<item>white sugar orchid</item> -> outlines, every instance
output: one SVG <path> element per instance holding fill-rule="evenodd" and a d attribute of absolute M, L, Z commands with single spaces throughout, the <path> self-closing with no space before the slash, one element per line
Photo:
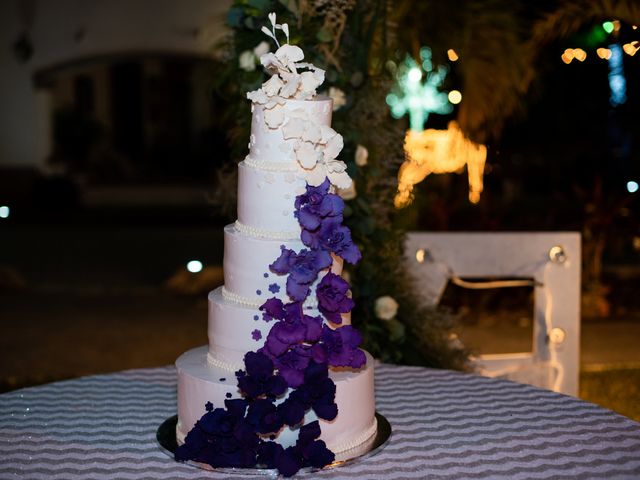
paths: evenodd
<path fill-rule="evenodd" d="M 312 122 L 306 122 L 304 130 L 301 137 L 305 141 L 317 144 L 321 141 L 321 130 L 318 125 Z"/>
<path fill-rule="evenodd" d="M 267 97 L 273 97 L 278 95 L 281 89 L 285 85 L 278 75 L 274 75 L 267 81 L 262 85 L 261 90 L 265 93 Z"/>
<path fill-rule="evenodd" d="M 268 17 L 271 24 L 271 29 L 263 25 L 262 30 L 265 34 L 274 39 L 278 48 L 275 52 L 268 52 L 268 44 L 265 49 L 264 41 L 254 49 L 256 56 L 260 50 L 260 63 L 264 66 L 265 70 L 273 76 L 279 76 L 283 84 L 278 92 L 273 93 L 273 89 L 266 93 L 270 96 L 278 95 L 284 98 L 309 99 L 315 96 L 316 90 L 324 80 L 325 72 L 311 64 L 302 62 L 304 58 L 304 53 L 300 47 L 289 44 L 289 28 L 287 24 L 277 24 L 275 13 L 270 13 Z M 276 37 L 276 30 L 282 30 L 287 38 L 287 43 L 280 45 Z M 297 71 L 302 68 L 308 70 L 301 73 Z"/>
<path fill-rule="evenodd" d="M 303 141 L 299 141 L 294 148 L 296 158 L 302 167 L 308 170 L 316 168 L 318 162 L 322 161 L 323 155 L 322 151 L 317 149 L 314 143 Z"/>
<path fill-rule="evenodd" d="M 348 174 L 346 172 L 346 166 L 342 161 L 336 160 L 329 162 L 318 162 L 314 168 L 306 170 L 306 179 L 309 184 L 313 186 L 317 186 L 322 184 L 327 177 L 331 183 L 339 189 L 346 189 L 350 188 L 352 181 Z"/>
<path fill-rule="evenodd" d="M 329 162 L 337 157 L 343 147 L 343 137 L 339 134 L 336 133 L 326 144 L 324 151 L 324 155 L 325 161 Z"/>
<path fill-rule="evenodd" d="M 269 128 L 274 129 L 279 127 L 284 121 L 284 109 L 281 105 L 277 105 L 272 108 L 264 110 L 264 119 L 265 123 Z"/>
<path fill-rule="evenodd" d="M 284 140 L 297 139 L 301 139 L 304 133 L 304 123 L 302 122 L 289 120 L 282 128 L 283 136 Z"/>
<path fill-rule="evenodd" d="M 255 90 L 250 92 L 247 92 L 247 98 L 253 102 L 257 104 L 266 104 L 269 100 L 269 98 L 265 92 L 261 89 L 260 89 Z"/>
<path fill-rule="evenodd" d="M 284 71 L 281 75 L 284 82 L 284 85 L 281 90 L 280 95 L 285 98 L 294 98 L 295 95 L 300 85 L 300 75 L 292 74 Z"/>

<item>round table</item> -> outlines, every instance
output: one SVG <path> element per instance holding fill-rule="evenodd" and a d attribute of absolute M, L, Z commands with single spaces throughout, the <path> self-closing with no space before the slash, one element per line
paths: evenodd
<path fill-rule="evenodd" d="M 524 385 L 449 371 L 381 364 L 376 367 L 377 410 L 391 422 L 393 432 L 390 441 L 380 453 L 364 460 L 332 470 L 300 475 L 306 478 L 349 479 L 481 479 L 640 478 L 640 424 L 603 408 L 566 396 Z M 0 478 L 55 479 L 215 479 L 231 477 L 178 463 L 161 451 L 155 440 L 156 427 L 176 412 L 175 370 L 172 366 L 80 378 L 12 392 L 0 395 Z"/>

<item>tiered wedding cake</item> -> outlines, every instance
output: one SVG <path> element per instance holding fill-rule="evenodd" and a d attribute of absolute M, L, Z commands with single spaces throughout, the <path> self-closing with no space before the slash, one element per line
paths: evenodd
<path fill-rule="evenodd" d="M 303 50 L 286 43 L 260 59 L 272 77 L 257 90 L 246 95 L 252 100 L 252 122 L 248 156 L 239 165 L 237 222 L 225 228 L 224 285 L 209 294 L 208 345 L 186 352 L 176 361 L 178 377 L 178 410 L 177 441 L 181 445 L 176 458 L 205 462 L 217 467 L 263 465 L 277 468 L 286 475 L 303 466 L 322 466 L 372 439 L 376 431 L 372 356 L 357 348 L 362 338 L 350 324 L 350 311 L 353 307 L 347 283 L 340 277 L 344 260 L 355 264 L 360 255 L 342 221 L 343 202 L 333 190 L 351 185 L 343 163 L 335 158 L 342 148 L 342 137 L 331 128 L 332 99 L 316 95 L 316 88 L 325 80 L 323 71 L 303 61 Z M 288 37 L 288 25 L 278 25 L 271 14 L 272 29 L 262 29 L 275 40 L 278 29 Z"/>

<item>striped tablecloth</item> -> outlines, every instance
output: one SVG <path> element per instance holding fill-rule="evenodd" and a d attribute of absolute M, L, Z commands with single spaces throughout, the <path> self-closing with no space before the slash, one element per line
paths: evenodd
<path fill-rule="evenodd" d="M 518 384 L 448 371 L 385 365 L 376 368 L 377 410 L 390 420 L 393 431 L 391 440 L 380 453 L 363 461 L 332 470 L 300 476 L 308 478 L 347 479 L 480 479 L 640 478 L 640 424 L 609 411 L 573 398 Z M 217 479 L 230 477 L 177 463 L 160 450 L 155 441 L 156 430 L 162 421 L 175 414 L 176 402 L 175 372 L 172 366 L 88 377 L 0 394 L 0 478 L 53 479 Z"/>

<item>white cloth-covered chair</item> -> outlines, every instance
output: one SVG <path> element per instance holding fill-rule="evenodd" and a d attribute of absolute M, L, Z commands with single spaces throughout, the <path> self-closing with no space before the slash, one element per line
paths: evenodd
<path fill-rule="evenodd" d="M 406 254 L 411 272 L 418 283 L 418 290 L 426 304 L 433 305 L 438 304 L 449 280 L 463 287 L 476 287 L 497 288 L 510 286 L 527 283 L 534 287 L 533 347 L 531 352 L 482 355 L 475 359 L 479 373 L 487 376 L 504 378 L 545 388 L 574 396 L 578 395 L 580 328 L 580 298 L 581 238 L 577 232 L 477 233 L 438 233 L 412 232 L 407 235 Z M 489 277 L 497 280 L 484 284 L 471 283 L 475 277 L 485 279 Z M 511 280 L 500 281 L 500 277 Z"/>

